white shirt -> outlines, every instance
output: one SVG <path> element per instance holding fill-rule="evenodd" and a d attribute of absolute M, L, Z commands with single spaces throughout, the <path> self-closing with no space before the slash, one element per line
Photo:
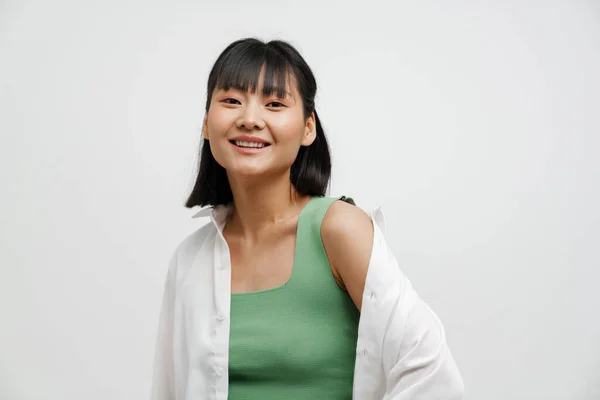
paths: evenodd
<path fill-rule="evenodd" d="M 190 235 L 178 246 L 170 262 L 165 285 L 157 339 L 151 400 L 226 400 L 228 396 L 228 366 L 231 265 L 228 247 L 222 233 L 229 210 L 222 206 L 201 211 L 193 217 L 210 216 L 212 221 Z M 353 400 L 454 400 L 463 398 L 464 387 L 460 373 L 447 346 L 443 326 L 431 309 L 420 299 L 403 273 L 385 240 L 385 225 L 382 210 L 378 208 L 370 213 L 374 227 L 374 241 L 366 279 L 358 331 L 357 354 L 354 369 Z"/>

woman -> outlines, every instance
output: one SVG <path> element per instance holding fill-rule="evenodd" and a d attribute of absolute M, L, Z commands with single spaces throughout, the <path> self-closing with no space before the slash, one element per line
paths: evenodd
<path fill-rule="evenodd" d="M 170 263 L 160 319 L 152 395 L 155 400 L 228 399 L 462 399 L 463 382 L 447 347 L 441 322 L 412 289 L 385 243 L 381 210 L 367 214 L 350 203 L 326 196 L 331 167 L 328 145 L 314 103 L 317 86 L 313 74 L 301 55 L 290 45 L 281 41 L 263 42 L 247 38 L 230 44 L 217 60 L 209 76 L 199 173 L 186 207 L 211 206 L 196 215 L 211 217 L 211 222 L 194 232 L 179 245 Z"/>

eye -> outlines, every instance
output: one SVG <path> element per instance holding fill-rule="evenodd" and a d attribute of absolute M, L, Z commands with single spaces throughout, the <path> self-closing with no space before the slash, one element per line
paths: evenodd
<path fill-rule="evenodd" d="M 273 108 L 278 108 L 287 107 L 284 104 L 276 101 L 272 101 L 267 104 L 266 107 Z"/>
<path fill-rule="evenodd" d="M 227 104 L 231 105 L 235 105 L 242 104 L 239 101 L 233 98 L 227 98 L 222 100 L 221 101 L 221 102 Z"/>

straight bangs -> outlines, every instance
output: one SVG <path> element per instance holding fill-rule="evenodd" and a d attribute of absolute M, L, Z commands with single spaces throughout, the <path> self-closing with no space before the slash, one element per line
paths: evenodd
<path fill-rule="evenodd" d="M 288 85 L 295 74 L 293 68 L 283 54 L 271 47 L 265 46 L 261 43 L 256 44 L 251 43 L 246 46 L 240 46 L 225 54 L 223 58 L 217 61 L 219 65 L 215 69 L 216 75 L 214 79 L 214 90 L 220 89 L 224 90 L 235 89 L 256 94 L 262 74 L 263 82 L 262 92 L 266 95 L 276 94 L 280 99 L 288 96 Z"/>

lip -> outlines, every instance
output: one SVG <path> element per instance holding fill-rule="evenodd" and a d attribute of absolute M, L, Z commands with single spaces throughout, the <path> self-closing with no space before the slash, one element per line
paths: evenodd
<path fill-rule="evenodd" d="M 254 154 L 259 153 L 266 150 L 270 147 L 270 143 L 263 139 L 254 136 L 250 136 L 244 135 L 246 136 L 239 136 L 233 139 L 229 140 L 230 143 L 234 149 L 238 152 L 242 154 Z M 263 143 L 266 145 L 261 148 L 256 148 L 246 147 L 248 148 L 238 147 L 234 142 L 237 141 L 242 141 L 254 143 Z"/>
<path fill-rule="evenodd" d="M 238 152 L 242 154 L 256 154 L 267 150 L 271 146 L 267 146 L 260 148 L 252 148 L 248 147 L 248 148 L 239 147 L 233 143 L 230 143 L 233 148 Z"/>
<path fill-rule="evenodd" d="M 232 141 L 244 141 L 248 142 L 259 143 L 270 144 L 269 142 L 261 138 L 254 136 L 244 135 L 233 138 L 229 140 Z"/>

